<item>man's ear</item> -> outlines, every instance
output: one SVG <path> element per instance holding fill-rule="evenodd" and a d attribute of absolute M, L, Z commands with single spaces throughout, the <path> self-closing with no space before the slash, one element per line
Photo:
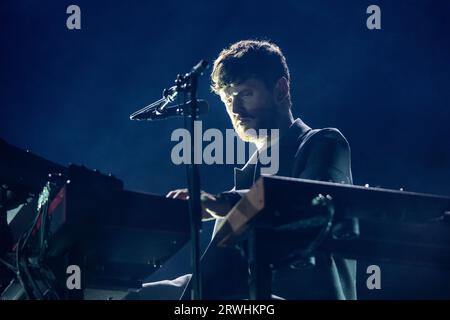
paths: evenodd
<path fill-rule="evenodd" d="M 274 88 L 274 97 L 277 104 L 281 104 L 282 103 L 288 98 L 289 92 L 289 86 L 286 78 L 285 77 L 281 77 L 277 82 Z"/>

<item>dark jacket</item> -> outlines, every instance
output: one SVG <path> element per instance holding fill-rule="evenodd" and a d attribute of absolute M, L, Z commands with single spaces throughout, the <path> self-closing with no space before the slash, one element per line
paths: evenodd
<path fill-rule="evenodd" d="M 352 180 L 349 143 L 337 129 L 331 128 L 313 130 L 298 119 L 280 139 L 279 146 L 279 167 L 278 176 L 283 176 L 325 181 L 351 184 Z M 288 299 L 356 299 L 356 262 L 326 255 L 316 255 L 316 267 L 308 269 L 302 269 L 294 270 L 290 268 L 280 269 L 273 273 L 273 294 Z M 202 257 L 202 267 L 203 299 L 235 299 L 246 298 L 248 293 L 247 280 L 247 266 L 246 262 L 235 249 L 220 249 L 215 246 L 214 239 Z M 259 176 L 260 166 L 257 161 L 250 161 L 241 169 L 235 169 L 235 186 L 231 192 L 237 192 L 250 188 Z M 182 297 L 188 298 L 188 289 Z M 217 226 L 221 221 L 215 221 Z"/>

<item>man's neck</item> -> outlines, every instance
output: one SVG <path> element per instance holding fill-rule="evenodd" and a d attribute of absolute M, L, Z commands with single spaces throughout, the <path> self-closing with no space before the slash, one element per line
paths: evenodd
<path fill-rule="evenodd" d="M 282 137 L 289 129 L 294 122 L 294 119 L 292 114 L 289 109 L 289 112 L 277 118 L 274 128 L 279 130 L 278 135 L 278 139 Z M 262 137 L 254 142 L 258 150 L 260 150 L 267 146 L 266 145 L 268 140 L 264 137 Z M 272 139 L 271 140 L 270 142 L 271 144 L 279 142 Z M 268 135 L 270 135 L 270 132 L 268 132 Z"/>

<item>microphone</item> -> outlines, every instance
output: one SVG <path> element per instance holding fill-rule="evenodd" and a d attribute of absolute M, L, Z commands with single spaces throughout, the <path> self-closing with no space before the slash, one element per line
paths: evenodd
<path fill-rule="evenodd" d="M 190 101 L 185 104 L 181 104 L 169 107 L 166 106 L 175 100 L 179 92 L 192 90 L 191 86 L 189 86 L 197 77 L 201 76 L 208 66 L 208 62 L 206 60 L 202 60 L 194 66 L 191 71 L 183 76 L 178 74 L 176 81 L 175 80 L 176 85 L 164 90 L 163 93 L 163 97 L 155 102 L 135 112 L 130 115 L 130 120 L 153 120 L 164 119 L 175 116 L 181 116 L 185 115 L 185 111 L 189 112 L 193 103 Z M 202 100 L 197 100 L 197 114 L 207 113 L 209 111 L 209 107 L 206 101 Z"/>
<path fill-rule="evenodd" d="M 149 105 L 152 107 L 146 107 L 137 112 L 130 115 L 130 120 L 161 120 L 172 117 L 181 116 L 185 116 L 185 109 L 188 113 L 192 105 L 192 101 L 189 101 L 184 104 L 178 104 L 173 106 L 165 107 L 161 112 L 159 104 L 155 104 Z M 197 102 L 197 114 L 206 114 L 209 110 L 209 105 L 205 100 L 199 99 Z"/>
<path fill-rule="evenodd" d="M 198 76 L 202 75 L 202 74 L 208 66 L 208 62 L 205 60 L 201 60 L 198 64 L 194 66 L 189 74 L 187 74 L 187 77 Z"/>

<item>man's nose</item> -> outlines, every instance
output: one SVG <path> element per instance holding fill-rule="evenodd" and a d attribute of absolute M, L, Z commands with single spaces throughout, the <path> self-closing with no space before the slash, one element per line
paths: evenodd
<path fill-rule="evenodd" d="M 231 109 L 233 114 L 237 114 L 238 115 L 242 113 L 243 111 L 243 105 L 241 99 L 238 97 L 234 97 L 231 103 Z"/>

